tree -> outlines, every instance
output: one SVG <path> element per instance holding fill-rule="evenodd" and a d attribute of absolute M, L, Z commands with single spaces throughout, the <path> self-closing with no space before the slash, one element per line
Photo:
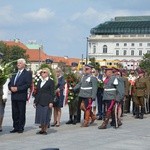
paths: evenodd
<path fill-rule="evenodd" d="M 94 57 L 89 59 L 91 63 L 89 63 L 93 66 L 94 66 L 95 69 L 98 70 L 100 69 L 100 64 L 97 62 L 96 61 Z"/>
<path fill-rule="evenodd" d="M 29 57 L 30 56 L 26 55 L 26 50 L 25 50 L 22 48 L 18 46 L 7 46 L 4 42 L 0 42 L 0 53 L 4 54 L 3 55 L 2 59 L 2 63 L 6 63 L 16 60 L 20 58 L 22 58 L 26 59 L 27 62 Z"/>
<path fill-rule="evenodd" d="M 143 59 L 141 61 L 139 65 L 140 67 L 141 68 L 146 71 L 150 74 L 150 54 L 146 53 L 145 55 L 144 53 Z"/>

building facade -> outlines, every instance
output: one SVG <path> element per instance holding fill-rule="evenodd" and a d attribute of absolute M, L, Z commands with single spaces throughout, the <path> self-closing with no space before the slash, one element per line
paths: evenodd
<path fill-rule="evenodd" d="M 123 68 L 132 69 L 136 69 L 139 65 L 140 62 L 142 58 L 144 53 L 150 53 L 150 16 L 132 16 L 128 17 L 116 17 L 113 21 L 109 21 L 99 25 L 94 28 L 91 29 L 91 34 L 88 38 L 87 40 L 88 44 L 88 57 L 90 58 L 95 57 L 96 61 L 100 63 L 101 66 L 113 66 L 117 65 L 116 66 L 120 63 L 125 67 Z"/>

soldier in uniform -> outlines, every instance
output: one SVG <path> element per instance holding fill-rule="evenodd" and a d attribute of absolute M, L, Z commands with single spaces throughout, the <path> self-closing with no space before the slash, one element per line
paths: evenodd
<path fill-rule="evenodd" d="M 111 125 L 114 126 L 116 127 L 114 128 L 117 128 L 122 125 L 121 119 L 122 111 L 124 109 L 122 109 L 125 92 L 125 89 L 124 80 L 122 76 L 121 70 L 117 69 L 115 69 L 114 72 L 114 74 L 118 81 L 118 83 L 116 87 L 116 101 L 115 106 L 112 113 L 112 121 Z"/>
<path fill-rule="evenodd" d="M 144 98 L 147 98 L 148 94 L 148 85 L 149 87 L 148 83 L 144 77 L 144 72 L 143 70 L 139 70 L 138 73 L 139 77 L 135 80 L 134 92 L 135 100 L 135 118 L 138 118 L 143 119 L 144 111 L 145 111 L 144 104 Z M 141 111 L 140 109 L 141 107 Z"/>
<path fill-rule="evenodd" d="M 73 99 L 68 102 L 69 110 L 69 120 L 65 123 L 68 124 L 74 124 L 74 125 L 78 122 L 76 121 L 80 121 L 81 113 L 80 107 L 78 105 L 82 103 L 79 102 L 78 93 L 78 92 L 74 93 L 69 93 L 71 94 Z M 80 81 L 81 75 L 77 70 L 77 68 L 78 64 L 75 62 L 74 61 L 71 65 L 71 74 L 67 74 L 70 75 L 74 78 L 74 81 L 67 81 L 68 87 L 69 88 L 71 88 L 67 90 L 69 90 L 73 88 L 74 84 L 77 84 L 74 82 Z"/>
<path fill-rule="evenodd" d="M 91 123 L 93 123 L 95 121 L 96 117 L 93 113 L 92 110 L 92 104 L 93 100 L 95 100 L 97 92 L 97 80 L 96 78 L 92 76 L 92 70 L 93 66 L 89 64 L 87 64 L 84 69 L 85 73 L 83 77 L 81 79 L 79 83 L 74 87 L 74 91 L 79 90 L 80 90 L 79 95 L 79 99 L 82 100 L 80 107 L 81 110 L 84 111 L 84 122 L 82 126 L 84 127 L 88 127 L 90 118 L 91 116 Z"/>
<path fill-rule="evenodd" d="M 112 112 L 115 105 L 117 94 L 116 86 L 118 85 L 118 81 L 116 77 L 114 76 L 113 75 L 112 69 L 108 68 L 109 69 L 105 69 L 105 73 L 106 77 L 104 81 L 104 85 L 103 100 L 105 104 L 105 106 L 107 109 L 105 113 L 105 117 L 103 123 L 97 128 L 100 129 L 106 129 L 110 118 L 111 118 Z"/>

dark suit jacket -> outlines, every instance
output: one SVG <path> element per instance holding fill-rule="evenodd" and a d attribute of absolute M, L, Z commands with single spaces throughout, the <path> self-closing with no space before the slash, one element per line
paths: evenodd
<path fill-rule="evenodd" d="M 10 88 L 15 86 L 16 87 L 18 88 L 18 91 L 16 92 L 12 92 L 11 94 L 11 98 L 12 100 L 27 101 L 27 93 L 28 95 L 27 91 L 30 86 L 31 86 L 32 80 L 32 76 L 31 72 L 30 72 L 25 69 L 24 69 L 21 74 L 17 80 L 15 85 L 14 84 L 15 76 L 17 75 L 12 76 L 8 85 L 9 91 L 10 89 Z"/>
<path fill-rule="evenodd" d="M 40 87 L 41 81 L 41 80 L 38 82 L 37 87 L 37 91 L 35 95 L 35 99 L 34 102 L 36 105 L 39 104 L 43 106 L 47 106 L 50 104 L 48 103 L 53 103 L 54 97 L 54 81 L 49 78 L 46 82 L 42 87 Z"/>

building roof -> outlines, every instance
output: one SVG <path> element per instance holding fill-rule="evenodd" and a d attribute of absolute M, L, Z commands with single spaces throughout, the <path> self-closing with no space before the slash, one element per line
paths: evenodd
<path fill-rule="evenodd" d="M 90 33 L 93 35 L 111 35 L 128 34 L 150 34 L 150 16 L 137 16 L 133 17 L 135 16 L 131 16 L 127 17 L 116 17 L 115 20 L 111 21 L 103 22 L 105 23 L 100 24 L 97 26 L 91 29 Z"/>
<path fill-rule="evenodd" d="M 25 46 L 27 45 L 25 45 L 21 42 L 19 40 L 16 40 L 12 41 L 2 41 L 8 46 L 18 46 L 26 50 L 27 49 L 29 49 Z"/>
<path fill-rule="evenodd" d="M 71 63 L 74 62 L 78 63 L 81 60 L 77 58 L 76 58 L 58 57 L 60 56 L 52 56 L 45 53 L 44 50 L 40 49 L 30 49 L 25 45 L 21 42 L 19 41 L 3 41 L 6 45 L 11 46 L 18 46 L 24 49 L 25 51 L 26 49 L 26 54 L 29 55 L 29 61 L 32 62 L 36 62 L 40 61 L 43 62 L 47 60 L 45 59 L 49 59 L 53 60 L 54 63 L 58 63 L 60 62 L 64 63 L 69 66 L 71 66 Z"/>

